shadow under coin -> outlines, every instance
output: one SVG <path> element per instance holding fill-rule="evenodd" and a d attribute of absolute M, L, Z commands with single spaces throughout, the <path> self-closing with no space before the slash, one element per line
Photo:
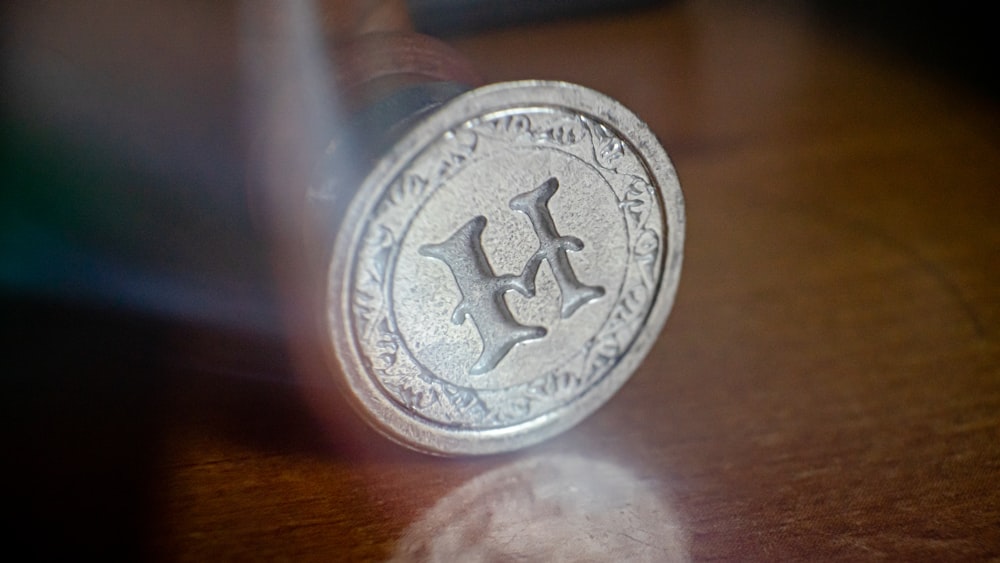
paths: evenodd
<path fill-rule="evenodd" d="M 540 457 L 536 456 L 504 466 L 475 478 L 447 495 L 405 531 L 397 546 L 392 561 L 487 561 L 510 560 L 549 561 L 574 560 L 688 561 L 687 538 L 674 511 L 662 500 L 665 495 L 661 487 L 638 479 L 628 471 L 612 463 L 573 456 Z"/>

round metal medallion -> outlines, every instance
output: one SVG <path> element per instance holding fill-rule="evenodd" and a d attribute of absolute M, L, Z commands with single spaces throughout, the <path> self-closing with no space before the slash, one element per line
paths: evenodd
<path fill-rule="evenodd" d="M 637 117 L 609 97 L 567 83 L 527 81 L 492 85 L 461 94 L 415 125 L 377 162 L 350 205 L 335 241 L 329 269 L 327 328 L 350 395 L 364 416 L 380 431 L 408 447 L 439 454 L 486 454 L 524 447 L 569 428 L 600 406 L 624 383 L 650 349 L 671 308 L 680 273 L 684 225 L 683 199 L 672 164 L 652 133 Z"/>

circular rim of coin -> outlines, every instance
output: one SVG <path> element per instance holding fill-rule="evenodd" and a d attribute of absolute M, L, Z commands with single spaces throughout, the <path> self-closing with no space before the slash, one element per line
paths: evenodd
<path fill-rule="evenodd" d="M 571 428 L 606 402 L 627 381 L 651 349 L 673 305 L 681 269 L 684 234 L 684 201 L 673 165 L 652 131 L 635 115 L 615 100 L 588 88 L 564 82 L 540 81 L 517 81 L 490 85 L 463 93 L 442 105 L 409 130 L 377 161 L 349 205 L 334 242 L 327 280 L 325 321 L 332 353 L 343 375 L 340 382 L 352 404 L 371 426 L 392 440 L 410 448 L 437 455 L 482 455 L 514 450 L 532 445 Z M 389 191 L 427 147 L 476 119 L 507 113 L 548 110 L 563 111 L 583 118 L 588 123 L 594 123 L 631 150 L 648 175 L 650 196 L 658 205 L 662 220 L 662 239 L 657 248 L 658 278 L 643 319 L 622 352 L 599 376 L 569 401 L 524 420 L 478 428 L 471 424 L 449 424 L 423 416 L 416 407 L 426 396 L 408 390 L 414 402 L 406 404 L 376 378 L 373 360 L 362 353 L 353 308 L 359 295 L 355 276 L 369 226 Z M 457 404 L 474 400 L 460 395 L 463 389 L 440 380 L 439 394 L 451 394 L 450 402 Z M 388 268 L 394 269 L 399 256 L 400 241 L 390 253 Z M 399 340 L 386 344 L 394 357 Z M 392 273 L 386 273 L 382 285 L 391 285 Z M 385 307 L 393 307 L 391 294 Z"/>

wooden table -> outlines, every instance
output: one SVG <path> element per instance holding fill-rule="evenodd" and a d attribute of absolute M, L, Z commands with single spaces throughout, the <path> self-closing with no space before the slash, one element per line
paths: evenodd
<path fill-rule="evenodd" d="M 1000 130 L 995 101 L 820 25 L 807 12 L 734 2 L 672 2 L 658 10 L 493 32 L 452 41 L 495 81 L 522 78 L 566 79 L 609 93 L 647 120 L 674 159 L 687 199 L 688 233 L 681 287 L 672 316 L 651 355 L 620 393 L 578 428 L 527 451 L 482 459 L 441 460 L 404 451 L 348 421 L 331 434 L 309 411 L 301 389 L 278 376 L 295 370 L 275 343 L 245 335 L 170 326 L 134 331 L 126 321 L 115 334 L 136 335 L 106 345 L 145 348 L 153 331 L 157 356 L 178 361 L 141 363 L 155 382 L 126 385 L 85 410 L 94 415 L 82 429 L 43 430 L 81 410 L 70 391 L 33 420 L 35 434 L 60 443 L 58 455 L 29 438 L 40 485 L 28 503 L 58 540 L 100 551 L 128 544 L 126 553 L 181 560 L 341 560 L 481 556 L 487 560 L 747 560 L 984 559 L 1000 557 Z M 101 369 L 129 371 L 135 364 L 121 361 Z"/>

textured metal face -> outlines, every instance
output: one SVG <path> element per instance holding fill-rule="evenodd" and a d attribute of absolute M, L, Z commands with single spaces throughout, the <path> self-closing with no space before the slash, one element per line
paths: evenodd
<path fill-rule="evenodd" d="M 650 348 L 671 307 L 679 275 L 683 237 L 683 200 L 672 166 L 652 134 L 633 114 L 603 95 L 566 83 L 519 82 L 495 85 L 468 92 L 444 105 L 403 137 L 368 176 L 351 205 L 334 245 L 327 298 L 330 338 L 355 404 L 376 428 L 405 445 L 436 454 L 471 454 L 504 451 L 534 443 L 573 425 L 606 401 L 627 379 Z"/>

